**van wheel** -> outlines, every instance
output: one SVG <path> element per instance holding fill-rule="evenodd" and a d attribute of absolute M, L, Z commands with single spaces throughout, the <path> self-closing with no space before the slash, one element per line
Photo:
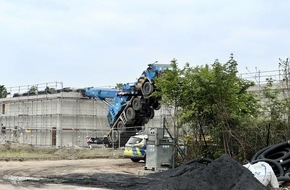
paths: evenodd
<path fill-rule="evenodd" d="M 131 161 L 135 162 L 139 162 L 141 160 L 137 158 L 131 158 Z"/>

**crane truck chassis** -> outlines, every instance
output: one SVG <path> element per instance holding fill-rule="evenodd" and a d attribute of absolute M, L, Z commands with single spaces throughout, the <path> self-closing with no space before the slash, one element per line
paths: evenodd
<path fill-rule="evenodd" d="M 132 84 L 128 83 L 119 89 L 102 88 L 90 87 L 85 88 L 82 93 L 84 97 L 93 98 L 98 99 L 108 106 L 108 112 L 107 116 L 108 122 L 110 126 L 110 130 L 108 134 L 104 137 L 103 142 L 107 147 L 119 147 L 124 146 L 130 137 L 135 135 L 136 133 L 141 130 L 143 126 L 149 122 L 149 120 L 154 118 L 154 110 L 160 109 L 161 105 L 160 103 L 161 99 L 160 97 L 154 97 L 150 95 L 156 90 L 157 90 L 153 80 L 163 75 L 162 74 L 171 66 L 167 64 L 149 64 L 147 69 L 143 72 L 136 82 Z"/>

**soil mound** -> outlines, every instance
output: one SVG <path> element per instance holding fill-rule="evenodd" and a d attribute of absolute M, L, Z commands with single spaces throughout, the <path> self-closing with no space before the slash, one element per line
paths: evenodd
<path fill-rule="evenodd" d="M 211 162 L 205 162 L 201 163 L 197 161 L 193 161 L 186 164 L 175 169 L 171 169 L 161 173 L 152 174 L 148 176 L 153 181 L 149 184 L 147 189 L 178 190 L 185 190 L 189 189 L 194 190 L 199 190 L 203 189 L 210 190 L 245 190 L 243 189 L 252 190 L 263 190 L 268 189 L 260 183 L 253 175 L 249 170 L 227 155 L 223 155 L 215 160 Z"/>

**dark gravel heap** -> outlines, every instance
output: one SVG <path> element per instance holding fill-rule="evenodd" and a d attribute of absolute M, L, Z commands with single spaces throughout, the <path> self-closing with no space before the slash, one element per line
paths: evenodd
<path fill-rule="evenodd" d="M 186 164 L 175 169 L 168 170 L 164 172 L 148 175 L 148 178 L 150 178 L 150 183 L 146 189 L 171 190 L 202 190 L 200 189 L 209 190 L 251 190 L 263 190 L 268 189 L 260 183 L 253 175 L 249 170 L 227 155 L 222 155 L 221 157 L 215 160 L 210 163 L 201 163 L 197 161 L 193 161 Z"/>

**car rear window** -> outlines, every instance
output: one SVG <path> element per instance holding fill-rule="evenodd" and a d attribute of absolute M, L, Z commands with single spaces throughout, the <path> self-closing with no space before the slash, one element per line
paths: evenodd
<path fill-rule="evenodd" d="M 131 137 L 128 141 L 127 143 L 130 144 L 136 144 L 138 142 L 139 144 L 142 140 L 142 138 L 136 137 Z"/>

